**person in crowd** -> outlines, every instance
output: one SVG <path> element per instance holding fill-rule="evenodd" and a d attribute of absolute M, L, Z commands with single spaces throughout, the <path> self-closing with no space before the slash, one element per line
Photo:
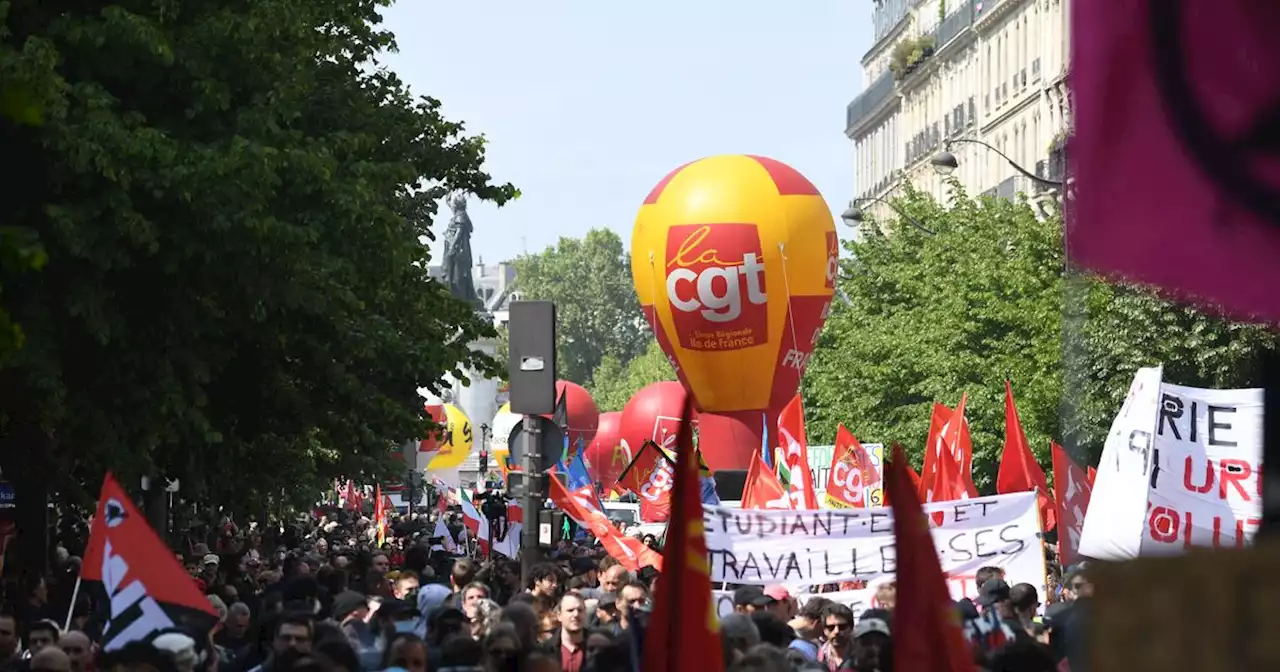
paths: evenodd
<path fill-rule="evenodd" d="M 754 585 L 743 585 L 734 590 L 733 597 L 734 612 L 748 615 L 759 609 L 766 608 L 774 600 L 765 595 L 762 587 Z"/>
<path fill-rule="evenodd" d="M 530 583 L 528 587 L 529 591 L 533 596 L 553 599 L 556 595 L 560 580 L 558 567 L 551 563 L 542 563 L 530 569 Z"/>
<path fill-rule="evenodd" d="M 311 616 L 301 613 L 283 614 L 277 618 L 272 633 L 272 640 L 270 653 L 262 664 L 249 672 L 285 672 L 277 668 L 280 657 L 289 654 L 310 654 L 312 647 L 314 631 Z"/>
<path fill-rule="evenodd" d="M 47 646 L 33 654 L 29 661 L 29 672 L 71 672 L 71 664 L 69 656 L 56 646 Z"/>
<path fill-rule="evenodd" d="M 807 659 L 816 661 L 823 636 L 823 613 L 830 600 L 822 597 L 812 597 L 800 607 L 797 615 L 789 623 L 796 635 L 789 645 L 789 648 L 797 650 Z"/>
<path fill-rule="evenodd" d="M 501 616 L 501 609 L 497 603 L 488 599 L 478 599 L 463 608 L 468 620 L 471 636 L 477 640 L 482 640 L 494 626 L 500 622 Z"/>
<path fill-rule="evenodd" d="M 981 585 L 978 603 L 985 610 L 992 610 L 1003 621 L 1013 621 L 1015 616 L 1010 597 L 1010 586 L 1002 579 L 995 578 L 988 580 Z"/>
<path fill-rule="evenodd" d="M 494 627 L 482 643 L 484 665 L 486 670 L 490 672 L 517 672 L 519 668 L 519 661 L 523 656 L 527 655 L 525 646 L 515 627 L 510 623 L 501 623 Z"/>
<path fill-rule="evenodd" d="M 58 642 L 58 646 L 68 657 L 70 664 L 71 672 L 92 672 L 94 668 L 93 657 L 95 653 L 92 641 L 84 632 L 73 630 L 62 634 Z"/>
<path fill-rule="evenodd" d="M 599 588 L 601 593 L 617 593 L 621 586 L 633 580 L 626 568 L 619 564 L 615 563 L 607 566 L 600 575 Z"/>
<path fill-rule="evenodd" d="M 896 581 L 887 581 L 878 585 L 874 598 L 874 606 L 890 611 L 894 609 L 896 602 Z"/>
<path fill-rule="evenodd" d="M 856 654 L 857 660 L 855 664 L 858 670 L 877 670 L 887 672 L 892 671 L 891 656 L 891 630 L 888 622 L 878 618 L 860 618 L 854 629 L 854 637 L 856 641 Z"/>
<path fill-rule="evenodd" d="M 396 575 L 392 582 L 392 592 L 395 598 L 405 600 L 416 601 L 416 595 L 420 587 L 420 578 L 418 574 L 411 570 L 403 570 Z"/>
<path fill-rule="evenodd" d="M 170 632 L 159 635 L 152 641 L 152 645 L 171 656 L 178 672 L 194 672 L 198 659 L 195 640 L 191 637 L 180 632 Z"/>
<path fill-rule="evenodd" d="M 797 602 L 784 585 L 774 584 L 765 587 L 762 592 L 769 601 L 764 607 L 785 622 L 790 620 L 795 614 L 797 607 Z"/>
<path fill-rule="evenodd" d="M 750 616 L 760 634 L 761 642 L 780 649 L 786 649 L 795 638 L 795 631 L 774 612 L 766 609 L 753 612 Z"/>
<path fill-rule="evenodd" d="M 836 602 L 827 605 L 822 614 L 823 629 L 826 640 L 819 651 L 818 662 L 825 664 L 829 671 L 855 669 L 855 656 L 854 615 L 848 606 Z"/>
<path fill-rule="evenodd" d="M 1013 620 L 1017 621 L 1020 627 L 1029 633 L 1035 622 L 1040 605 L 1039 595 L 1037 589 L 1029 583 L 1020 583 L 1010 587 L 1010 606 Z"/>
<path fill-rule="evenodd" d="M 425 642 L 414 633 L 398 633 L 388 642 L 380 666 L 376 669 L 400 668 L 410 672 L 428 672 L 428 648 Z"/>
<path fill-rule="evenodd" d="M 581 672 L 586 665 L 585 599 L 581 593 L 571 591 L 562 596 L 556 612 L 558 623 L 548 638 L 539 648 L 543 651 L 557 658 L 563 672 Z"/>
<path fill-rule="evenodd" d="M 32 657 L 48 646 L 55 645 L 61 634 L 61 628 L 56 622 L 50 619 L 42 619 L 30 624 L 27 639 L 27 650 Z"/>
<path fill-rule="evenodd" d="M 595 626 L 614 635 L 621 633 L 621 625 L 617 602 L 617 596 L 613 593 L 607 592 L 601 594 L 596 603 L 593 618 Z"/>
<path fill-rule="evenodd" d="M 537 645 L 540 640 L 541 629 L 538 615 L 529 603 L 513 602 L 502 608 L 501 623 L 509 624 L 516 635 L 522 654 L 532 651 Z"/>
<path fill-rule="evenodd" d="M 462 598 L 462 605 L 464 608 L 474 604 L 481 600 L 486 600 L 491 598 L 491 591 L 487 585 L 478 581 L 471 581 L 465 585 L 461 592 Z"/>
<path fill-rule="evenodd" d="M 252 620 L 251 609 L 243 602 L 237 602 L 228 607 L 227 616 L 222 626 L 214 637 L 214 642 L 233 655 L 237 655 L 251 644 L 252 638 L 250 631 Z"/>
<path fill-rule="evenodd" d="M 749 615 L 736 612 L 724 616 L 720 622 L 720 630 L 725 669 L 729 668 L 751 648 L 761 643 L 760 633 Z"/>
<path fill-rule="evenodd" d="M 21 660 L 21 651 L 18 619 L 12 613 L 0 613 L 0 672 L 10 672 L 14 670 L 15 664 Z"/>
<path fill-rule="evenodd" d="M 450 570 L 449 587 L 454 594 L 461 594 L 466 586 L 473 584 L 476 580 L 479 569 L 476 564 L 470 558 L 461 558 L 454 561 Z"/>

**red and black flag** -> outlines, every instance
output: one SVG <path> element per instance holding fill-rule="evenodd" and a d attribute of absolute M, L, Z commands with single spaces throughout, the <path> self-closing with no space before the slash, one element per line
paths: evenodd
<path fill-rule="evenodd" d="M 149 642 L 155 635 L 179 629 L 200 642 L 218 620 L 217 613 L 172 552 L 156 534 L 113 476 L 109 472 L 104 480 L 83 563 L 82 576 L 83 581 L 100 583 L 106 599 L 99 601 L 103 651 L 113 651 L 135 641 Z"/>

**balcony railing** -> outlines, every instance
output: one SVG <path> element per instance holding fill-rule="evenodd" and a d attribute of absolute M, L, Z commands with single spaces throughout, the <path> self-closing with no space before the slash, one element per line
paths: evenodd
<path fill-rule="evenodd" d="M 887 70 L 878 78 L 863 92 L 854 99 L 847 107 L 846 130 L 851 129 L 861 120 L 873 112 L 887 99 L 895 94 L 895 89 L 892 73 Z"/>
<path fill-rule="evenodd" d="M 956 10 L 945 17 L 938 27 L 936 35 L 936 47 L 940 49 L 972 25 L 975 17 L 975 0 L 964 0 Z"/>
<path fill-rule="evenodd" d="M 907 16 L 910 3 L 906 0 L 887 0 L 876 8 L 873 13 L 873 41 L 878 42 L 895 29 Z"/>

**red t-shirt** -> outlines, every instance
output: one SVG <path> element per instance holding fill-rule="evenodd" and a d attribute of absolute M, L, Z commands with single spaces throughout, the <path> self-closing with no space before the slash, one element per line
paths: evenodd
<path fill-rule="evenodd" d="M 560 651 L 560 663 L 562 672 L 581 672 L 585 664 L 586 652 L 585 648 L 581 645 L 572 649 L 562 641 Z"/>

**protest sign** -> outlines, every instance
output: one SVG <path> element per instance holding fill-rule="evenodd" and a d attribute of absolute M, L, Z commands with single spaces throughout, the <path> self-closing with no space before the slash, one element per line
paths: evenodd
<path fill-rule="evenodd" d="M 776 583 L 797 586 L 862 580 L 872 582 L 892 577 L 896 570 L 891 508 L 789 511 L 751 510 L 706 506 L 703 514 L 712 582 L 765 585 Z M 937 514 L 942 523 L 931 530 L 943 570 L 950 576 L 970 576 L 982 566 L 1004 567 L 1013 579 L 1042 586 L 1044 570 L 1036 494 L 1020 493 L 924 505 L 925 514 Z"/>
<path fill-rule="evenodd" d="M 1104 448 L 1090 505 L 1091 515 L 1086 516 L 1080 549 L 1082 555 L 1104 559 L 1126 559 L 1138 556 L 1180 552 L 1193 546 L 1243 547 L 1256 533 L 1261 513 L 1262 390 L 1258 389 L 1212 390 L 1161 383 L 1153 389 L 1148 368 L 1135 377 L 1136 403 L 1125 403 Z"/>
<path fill-rule="evenodd" d="M 863 491 L 863 500 L 867 506 L 875 507 L 884 506 L 883 482 L 884 462 L 884 445 L 876 443 L 863 443 L 862 445 L 870 459 L 871 472 L 869 480 L 873 485 L 865 487 Z M 815 486 L 819 488 L 819 498 L 826 500 L 825 486 L 829 483 L 831 469 L 837 462 L 835 446 L 809 446 L 810 468 L 814 475 Z M 844 508 L 832 505 L 828 499 L 824 504 L 833 508 Z"/>

